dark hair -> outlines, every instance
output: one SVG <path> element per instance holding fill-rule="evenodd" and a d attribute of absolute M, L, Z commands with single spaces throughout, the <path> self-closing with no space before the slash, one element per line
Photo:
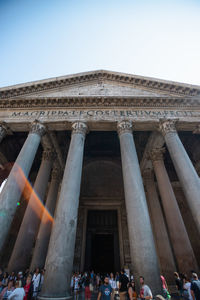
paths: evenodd
<path fill-rule="evenodd" d="M 192 275 L 193 279 L 197 279 L 198 277 L 199 276 L 195 273 L 192 273 Z"/>
<path fill-rule="evenodd" d="M 132 291 L 135 291 L 135 284 L 134 280 L 131 280 L 128 284 L 128 290 L 130 287 L 134 290 Z M 134 287 L 133 288 L 132 283 L 134 283 Z"/>
<path fill-rule="evenodd" d="M 142 278 L 144 281 L 144 277 L 142 276 L 139 277 Z"/>

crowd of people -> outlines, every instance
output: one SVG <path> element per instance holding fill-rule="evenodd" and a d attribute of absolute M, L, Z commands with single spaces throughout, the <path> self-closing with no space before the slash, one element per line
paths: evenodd
<path fill-rule="evenodd" d="M 24 272 L 18 272 L 17 275 L 14 271 L 10 274 L 9 275 L 7 272 L 3 272 L 0 268 L 0 300 L 27 300 L 36 299 L 42 287 L 43 282 L 44 278 L 44 274 L 45 270 L 41 270 L 41 272 L 38 267 L 33 273 L 28 270 Z"/>
<path fill-rule="evenodd" d="M 188 300 L 200 300 L 200 281 L 196 272 L 192 270 L 191 273 L 191 278 L 188 278 L 187 275 L 183 274 L 179 274 L 176 272 L 174 272 L 175 282 L 176 286 L 180 296 L 180 298 Z"/>
<path fill-rule="evenodd" d="M 143 276 L 140 276 L 139 280 L 140 284 L 140 290 L 136 294 L 135 283 L 133 275 L 126 274 L 124 270 L 119 273 L 101 274 L 99 273 L 95 274 L 94 271 L 81 273 L 76 272 L 72 275 L 71 282 L 71 293 L 75 298 L 84 293 L 84 298 L 87 300 L 91 299 L 93 292 L 96 292 L 97 296 L 97 300 L 135 300 L 139 299 L 144 300 L 153 299 L 151 288 L 146 284 Z M 38 295 L 41 290 L 44 278 L 45 269 L 40 271 L 38 268 L 33 273 L 28 271 L 8 274 L 0 269 L 0 300 L 36 300 Z M 191 271 L 191 278 L 189 279 L 183 274 L 174 273 L 176 287 L 179 294 L 179 299 L 188 300 L 200 300 L 200 281 L 197 274 L 193 271 Z M 158 295 L 154 298 L 158 300 L 170 299 L 171 297 L 165 278 L 161 275 L 160 277 L 164 296 Z"/>
<path fill-rule="evenodd" d="M 86 272 L 82 274 L 78 273 L 74 273 L 72 277 L 71 284 L 71 290 L 76 296 L 80 291 L 84 291 L 85 295 L 85 299 L 90 300 L 94 291 L 98 292 L 97 300 L 112 300 L 117 299 L 124 300 L 126 299 L 131 300 L 142 299 L 140 300 L 149 299 L 153 299 L 151 288 L 146 284 L 143 276 L 140 276 L 139 280 L 140 282 L 140 289 L 138 294 L 136 293 L 134 280 L 133 275 L 131 277 L 122 270 L 119 275 L 118 271 L 115 275 L 113 273 L 101 275 L 100 273 L 95 274 L 94 271 L 90 272 Z M 182 274 L 174 273 L 175 279 L 175 283 L 177 290 L 179 296 L 175 299 L 188 300 L 200 300 L 200 281 L 197 274 L 193 271 L 191 271 L 191 277 L 189 280 L 186 275 Z M 154 298 L 161 300 L 167 299 L 171 299 L 171 297 L 167 283 L 163 275 L 160 276 L 162 287 L 162 295 L 158 295 Z"/>
<path fill-rule="evenodd" d="M 138 296 L 135 290 L 135 283 L 132 276 L 127 275 L 123 269 L 121 272 L 114 275 L 113 273 L 103 275 L 98 273 L 96 275 L 93 271 L 88 273 L 86 272 L 82 274 L 78 273 L 74 273 L 71 280 L 71 291 L 75 293 L 75 295 L 84 290 L 85 295 L 85 299 L 90 300 L 92 295 L 92 292 L 97 291 L 98 293 L 97 300 L 110 300 L 118 299 L 123 300 L 127 299 L 127 297 L 131 300 L 135 300 L 139 298 L 142 299 L 152 299 L 153 297 L 150 288 L 146 285 L 144 281 L 144 277 L 140 276 L 140 282 L 141 286 L 140 293 Z"/>

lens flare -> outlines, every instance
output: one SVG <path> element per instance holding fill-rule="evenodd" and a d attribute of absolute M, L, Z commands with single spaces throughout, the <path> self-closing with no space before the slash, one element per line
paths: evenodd
<path fill-rule="evenodd" d="M 45 223 L 49 222 L 53 223 L 54 221 L 53 217 L 51 215 L 42 202 L 26 177 L 22 169 L 18 166 L 16 169 L 16 171 L 14 173 L 15 179 L 17 182 L 21 190 L 23 196 L 27 202 L 28 202 L 32 209 L 41 220 L 41 221 Z M 35 201 L 29 201 L 30 197 Z M 18 202 L 17 205 L 20 205 L 20 202 Z"/>

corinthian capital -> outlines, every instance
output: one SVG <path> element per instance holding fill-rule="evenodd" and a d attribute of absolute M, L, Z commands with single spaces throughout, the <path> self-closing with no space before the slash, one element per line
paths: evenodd
<path fill-rule="evenodd" d="M 87 131 L 88 133 L 88 128 L 87 124 L 83 122 L 77 121 L 78 122 L 74 122 L 72 125 L 72 134 L 77 134 L 77 133 L 81 134 L 86 135 Z"/>
<path fill-rule="evenodd" d="M 149 153 L 149 156 L 153 163 L 155 161 L 163 160 L 163 155 L 165 152 L 165 148 L 156 148 L 152 149 Z"/>
<path fill-rule="evenodd" d="M 198 124 L 195 129 L 194 128 L 193 134 L 200 134 L 200 124 Z"/>
<path fill-rule="evenodd" d="M 124 120 L 126 121 L 122 121 L 117 124 L 117 128 L 118 134 L 119 136 L 124 133 L 132 133 L 133 128 L 132 123 L 133 122 L 128 121 Z"/>
<path fill-rule="evenodd" d="M 44 125 L 38 121 L 36 119 L 31 125 L 30 133 L 31 131 L 31 133 L 35 133 L 39 135 L 41 137 L 46 133 L 46 129 Z"/>
<path fill-rule="evenodd" d="M 179 120 L 177 119 L 160 119 L 159 125 L 159 129 L 161 132 L 163 136 L 167 134 L 167 133 L 171 133 L 176 132 L 176 126 L 175 126 L 177 121 Z"/>

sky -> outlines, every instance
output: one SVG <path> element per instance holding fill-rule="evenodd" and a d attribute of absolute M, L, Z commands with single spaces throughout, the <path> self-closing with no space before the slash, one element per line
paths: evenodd
<path fill-rule="evenodd" d="M 0 87 L 37 80 L 100 69 L 122 72 L 163 79 L 200 85 L 200 0 L 145 0 L 34 0 L 0 0 Z"/>

